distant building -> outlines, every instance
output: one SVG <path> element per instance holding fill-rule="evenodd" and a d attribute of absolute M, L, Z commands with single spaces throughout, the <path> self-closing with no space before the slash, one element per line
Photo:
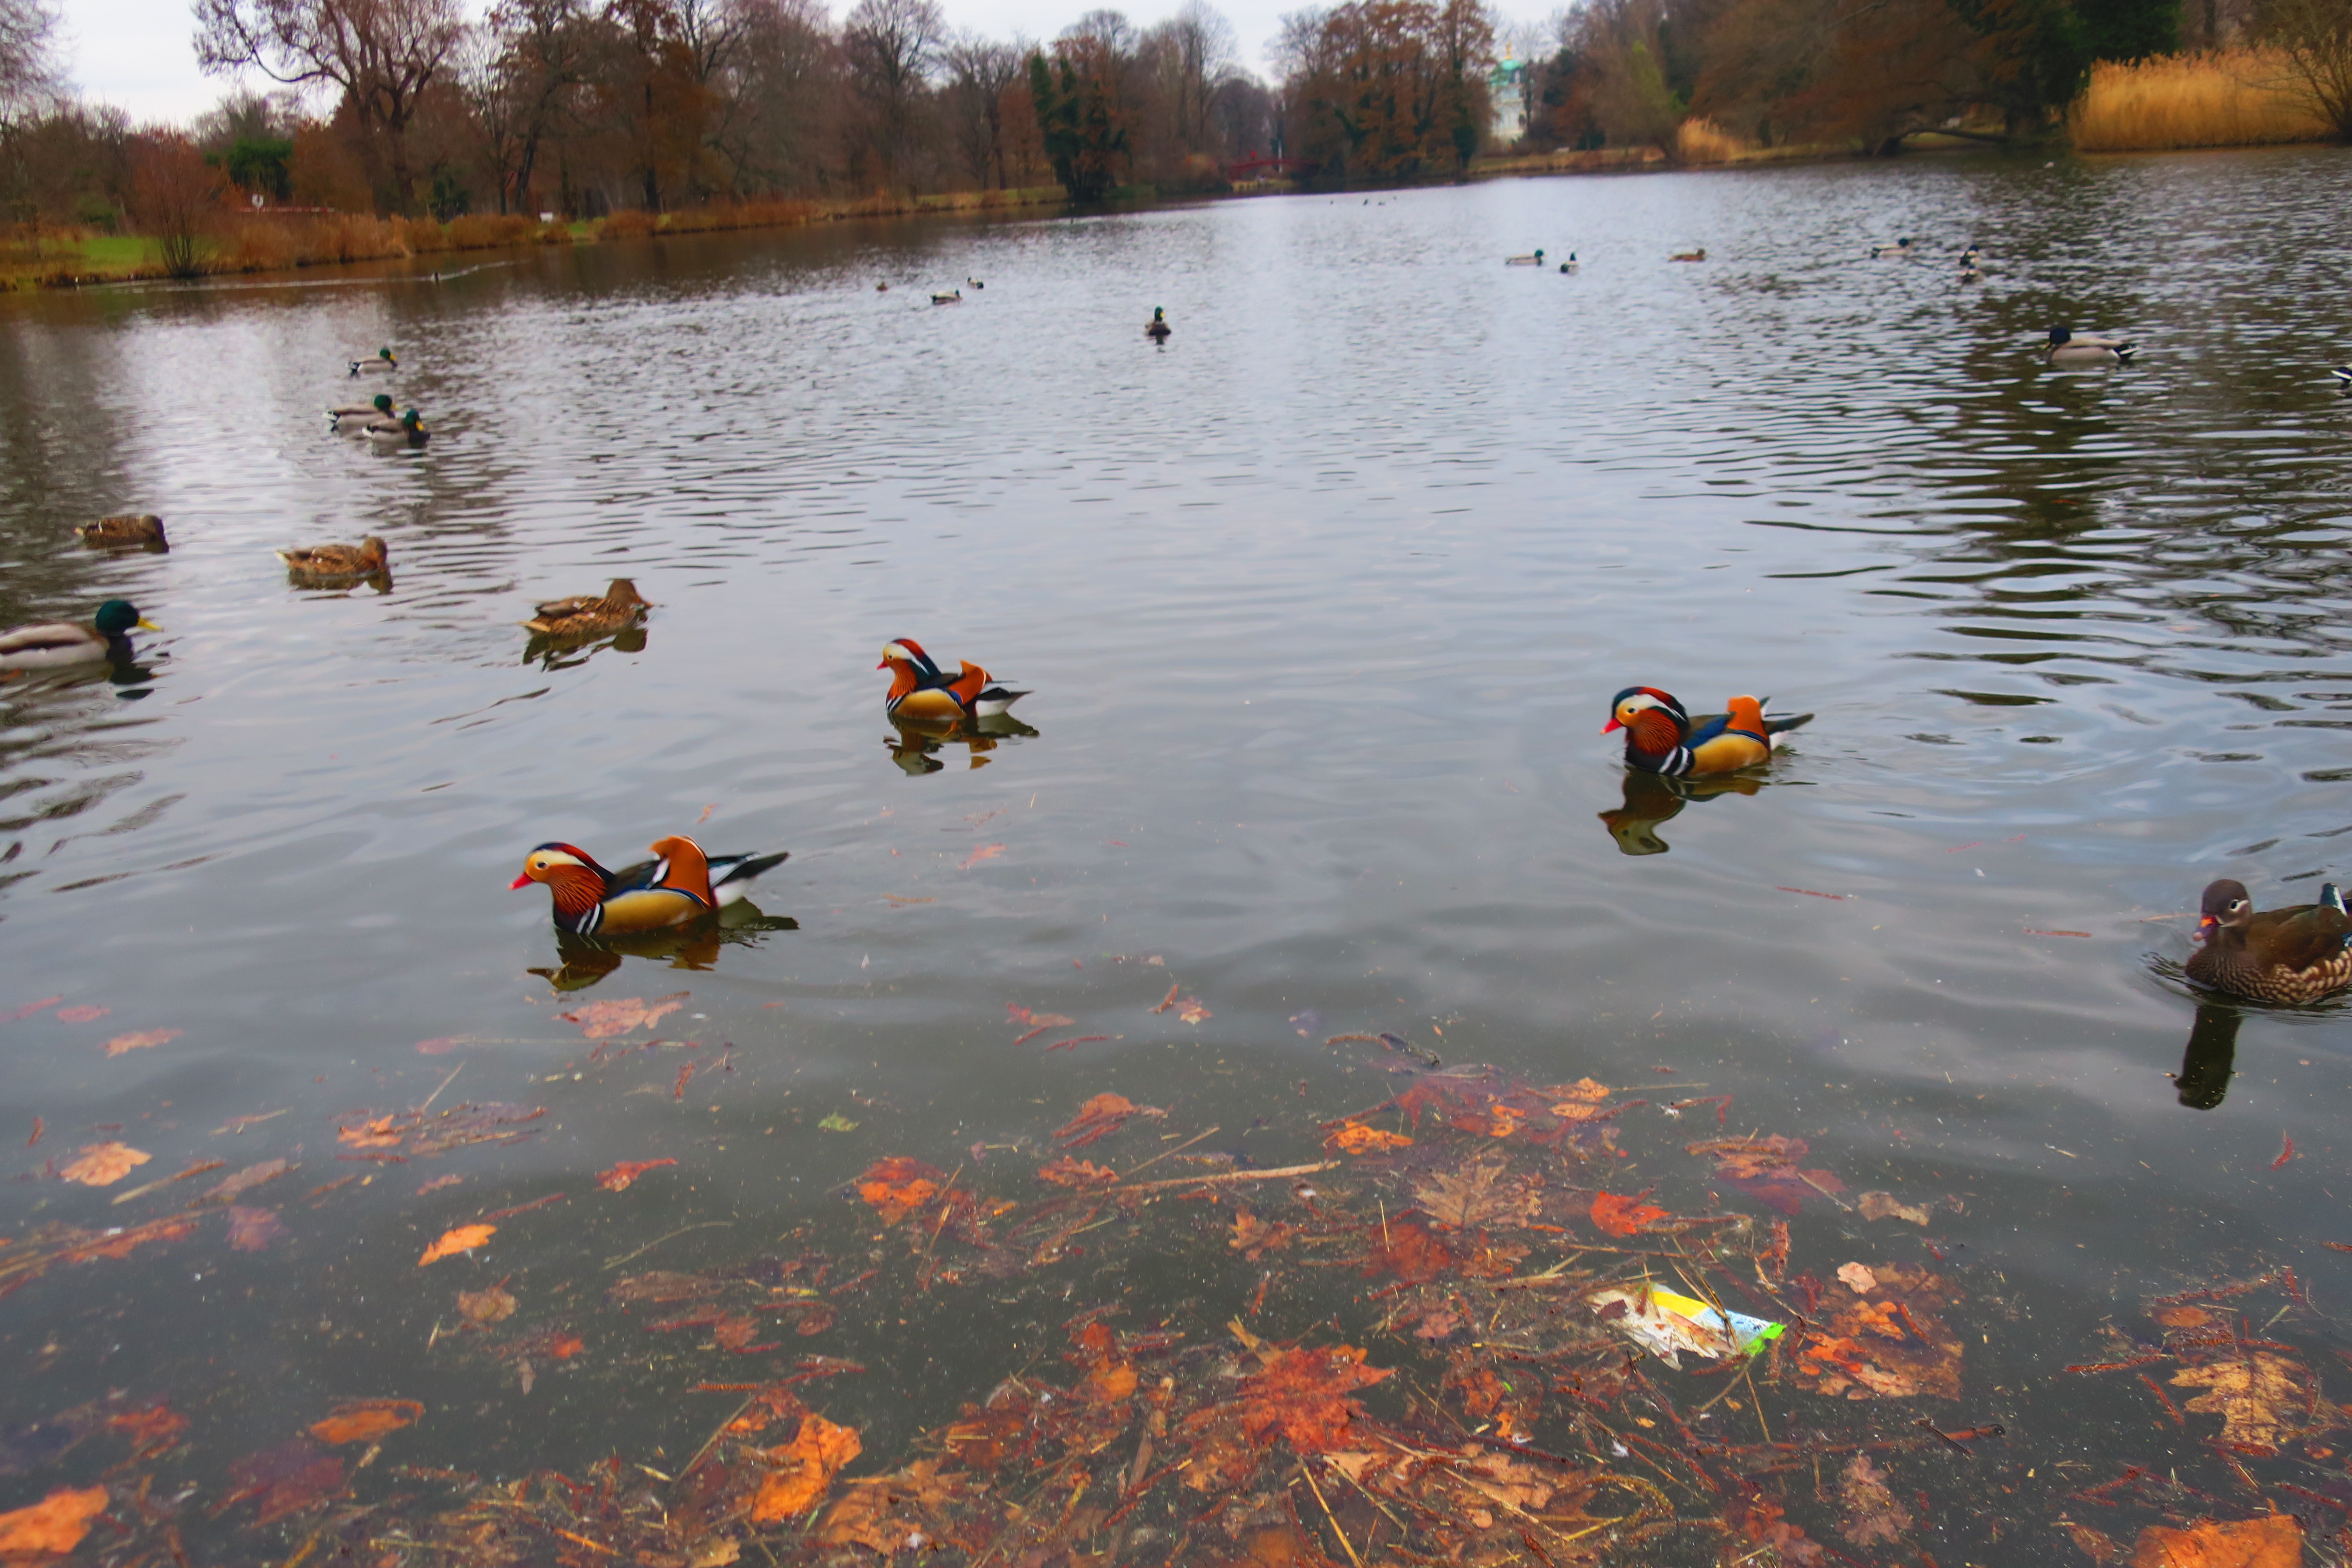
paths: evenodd
<path fill-rule="evenodd" d="M 1507 58 L 1496 65 L 1489 81 L 1492 113 L 1491 134 L 1495 141 L 1505 145 L 1516 142 L 1525 136 L 1529 126 L 1532 78 L 1528 63 Z"/>

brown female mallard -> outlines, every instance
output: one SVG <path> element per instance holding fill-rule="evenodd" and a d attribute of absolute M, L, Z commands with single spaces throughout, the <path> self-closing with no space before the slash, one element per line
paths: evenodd
<path fill-rule="evenodd" d="M 579 595 L 537 604 L 535 617 L 521 624 L 535 635 L 560 637 L 580 637 L 605 635 L 635 625 L 651 607 L 628 578 L 614 578 L 603 596 Z"/>
<path fill-rule="evenodd" d="M 336 543 L 281 550 L 276 552 L 292 574 L 308 576 L 361 576 L 382 571 L 388 565 L 388 552 L 384 542 L 379 536 L 368 535 L 357 545 Z"/>
<path fill-rule="evenodd" d="M 105 548 L 139 547 L 168 547 L 161 518 L 152 514 L 116 514 L 73 525 L 74 532 L 87 544 Z"/>

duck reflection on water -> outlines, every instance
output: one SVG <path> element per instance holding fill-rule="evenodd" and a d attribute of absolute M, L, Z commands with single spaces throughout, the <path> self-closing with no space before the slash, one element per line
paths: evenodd
<path fill-rule="evenodd" d="M 2233 1071 L 2235 1046 L 2243 1014 L 2238 1006 L 2220 1002 L 2200 1003 L 2179 1070 L 2175 1079 L 2180 1105 L 2200 1110 L 2219 1108 L 2226 1096 Z"/>
<path fill-rule="evenodd" d="M 1630 857 L 1668 853 L 1671 847 L 1656 832 L 1657 826 L 1679 814 L 1689 802 L 1709 800 L 1724 795 L 1755 795 L 1763 786 L 1763 780 L 1744 774 L 1723 774 L 1693 778 L 1679 778 L 1630 770 L 1622 776 L 1623 802 L 1620 807 L 1597 814 L 1622 853 Z"/>
<path fill-rule="evenodd" d="M 545 670 L 569 669 L 584 664 L 597 652 L 607 647 L 623 654 L 643 653 L 647 645 L 647 631 L 643 625 L 632 625 L 614 630 L 583 633 L 534 633 L 528 640 L 521 658 L 524 664 L 537 663 Z"/>
<path fill-rule="evenodd" d="M 959 742 L 968 748 L 968 772 L 983 767 L 992 760 L 988 754 L 1007 739 L 1037 737 L 1041 731 L 1010 714 L 1001 713 L 982 717 L 943 721 L 911 720 L 894 717 L 890 721 L 896 733 L 884 741 L 894 763 L 911 777 L 946 771 L 948 765 L 939 754 Z"/>
<path fill-rule="evenodd" d="M 671 969 L 706 971 L 715 968 L 724 946 L 756 946 L 766 932 L 800 930 L 796 918 L 767 915 L 748 901 L 740 901 L 690 925 L 613 937 L 587 937 L 557 931 L 558 967 L 531 967 L 525 972 L 544 979 L 560 993 L 584 990 L 614 973 L 628 957 L 667 961 Z"/>

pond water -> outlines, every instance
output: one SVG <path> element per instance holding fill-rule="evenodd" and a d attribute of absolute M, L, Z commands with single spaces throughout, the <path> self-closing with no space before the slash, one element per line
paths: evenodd
<path fill-rule="evenodd" d="M 461 258 L 444 267 L 0 302 L 0 623 L 76 616 L 119 595 L 158 622 L 129 668 L 0 685 L 0 1016 L 8 1180 L 0 1199 L 0 1511 L 107 1487 L 86 1559 L 628 1562 L 845 1561 L 1295 1562 L 2090 1562 L 2148 1527 L 2294 1515 L 2318 1557 L 2352 1509 L 2334 1398 L 2352 1396 L 2341 1009 L 2207 1010 L 2178 982 L 2200 887 L 2225 874 L 2283 903 L 2352 870 L 2350 405 L 2338 395 L 2352 160 L 2332 149 L 2107 161 L 1981 159 L 1491 184 L 988 224 L 891 224 Z M 566 839 L 616 867 L 679 831 L 714 851 L 790 850 L 723 933 L 618 952 L 558 947 L 542 889 L 507 889 L 532 845 Z M 1630 784 L 1604 722 L 1612 692 L 1644 683 L 1710 712 L 1738 691 L 1818 715 L 1754 781 L 1683 797 Z M 1643 1361 L 1579 1290 L 1643 1271 L 1791 1329 L 1733 1394 L 1721 1364 Z M 885 721 L 877 657 L 898 636 L 1032 691 L 992 736 L 908 736 Z M 1348 1439 L 1263 1419 L 1213 1453 L 1219 1399 L 1345 1344 L 1379 1368 Z M 388 343 L 433 438 L 410 453 L 323 434 L 343 360 Z M 528 647 L 530 605 L 626 575 L 656 607 L 618 646 Z M 331 588 L 290 584 L 273 549 L 378 533 L 389 575 Z M 940 1437 L 964 1405 L 1018 1411 L 1044 1448 L 992 1469 Z M 2138 337 L 2128 369 L 2053 372 L 2034 351 L 2053 321 Z M 964 1479 L 862 1534 L 841 1503 L 923 1462 Z M 163 514 L 170 553 L 96 554 L 68 525 L 125 509 Z M 796 1399 L 859 1436 L 858 1458 L 782 1460 Z M 511 1483 L 548 1468 L 607 1489 L 557 1521 Z M 634 997 L 675 1007 L 601 1040 L 562 1014 Z M 1097 1142 L 1061 1130 L 1101 1094 L 1150 1109 Z M 1039 1180 L 1065 1154 L 1137 1176 L 1106 1194 Z M 1496 1500 L 1517 1444 L 1564 1494 Z M 1881 1313 L 1879 1381 L 1826 1370 Z M 1591 1218 L 1603 1191 L 1663 1211 L 1628 1237 Z M 741 1500 L 807 1464 L 815 1511 Z M 1416 1142 L 1351 1152 L 1329 1124 L 1359 1119 Z M 716 1432 L 746 1398 L 779 1418 L 757 1437 Z M 1513 1194 L 1445 1215 L 1441 1179 Z M 1399 1480 L 1381 1444 L 1456 1458 Z M 437 1237 L 481 1223 L 481 1245 L 419 1268 Z M 1100 1442 L 1048 1422 L 1055 1389 Z M 1501 265 L 1538 245 L 1580 271 Z M 1399 1225 L 1446 1263 L 1400 1262 Z M 1862 259 L 1902 234 L 1926 259 Z"/>

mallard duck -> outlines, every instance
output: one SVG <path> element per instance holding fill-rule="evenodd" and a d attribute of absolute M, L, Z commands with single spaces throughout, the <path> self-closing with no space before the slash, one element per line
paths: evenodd
<path fill-rule="evenodd" d="M 167 546 L 162 519 L 152 514 L 116 514 L 74 525 L 74 531 L 85 543 L 102 547 Z"/>
<path fill-rule="evenodd" d="M 2184 967 L 2190 979 L 2216 990 L 2273 1003 L 2308 1003 L 2334 994 L 2352 984 L 2352 917 L 2334 883 L 2322 883 L 2316 903 L 2256 911 L 2242 883 L 2226 879 L 2211 882 L 2202 895 L 2198 934 L 2201 944 Z"/>
<path fill-rule="evenodd" d="M 878 281 L 876 286 L 877 292 L 887 292 L 889 286 L 887 281 Z"/>
<path fill-rule="evenodd" d="M 348 361 L 351 375 L 355 376 L 371 373 L 389 373 L 398 368 L 396 357 L 389 347 L 378 349 L 375 357 Z"/>
<path fill-rule="evenodd" d="M 1559 264 L 1559 271 L 1563 274 L 1572 274 L 1580 270 L 1580 264 L 1576 252 L 1571 251 L 1568 258 Z"/>
<path fill-rule="evenodd" d="M 1172 329 L 1165 320 L 1163 308 L 1155 307 L 1151 319 L 1144 330 L 1146 335 L 1159 342 L 1165 342 L 1171 334 Z"/>
<path fill-rule="evenodd" d="M 975 290 L 984 289 L 985 284 L 975 278 L 968 278 L 965 284 Z"/>
<path fill-rule="evenodd" d="M 111 598 L 100 605 L 90 624 L 58 623 L 26 626 L 0 633 L 0 670 L 26 670 L 61 667 L 130 655 L 129 632 L 135 628 L 162 629 L 144 618 L 128 601 Z"/>
<path fill-rule="evenodd" d="M 1707 258 L 1706 249 L 1702 247 L 1692 251 L 1675 254 L 1669 258 L 1675 262 L 1703 262 Z"/>
<path fill-rule="evenodd" d="M 959 304 L 961 300 L 961 293 L 960 289 L 947 292 L 934 292 L 929 296 L 931 303 L 936 306 Z"/>
<path fill-rule="evenodd" d="M 416 409 L 409 408 L 395 420 L 380 418 L 369 421 L 362 426 L 362 433 L 372 441 L 390 444 L 398 443 L 421 448 L 431 438 Z"/>
<path fill-rule="evenodd" d="M 680 835 L 658 838 L 649 848 L 658 858 L 609 872 L 583 849 L 558 841 L 533 848 L 509 890 L 541 882 L 551 888 L 554 924 L 575 935 L 620 934 L 687 923 L 746 898 L 753 879 L 788 858 L 788 852 L 707 858 L 696 841 Z"/>
<path fill-rule="evenodd" d="M 276 551 L 291 574 L 308 576 L 360 576 L 384 570 L 388 564 L 388 552 L 383 539 L 369 534 L 357 545 L 335 543 Z"/>
<path fill-rule="evenodd" d="M 390 395 L 377 394 L 369 405 L 348 405 L 331 408 L 327 412 L 331 428 L 339 434 L 359 434 L 373 421 L 397 419 Z"/>
<path fill-rule="evenodd" d="M 535 617 L 521 624 L 536 635 L 562 637 L 600 636 L 635 624 L 650 608 L 628 578 L 614 578 L 603 596 L 574 596 L 537 604 Z"/>
<path fill-rule="evenodd" d="M 1870 258 L 1907 258 L 1915 254 L 1915 239 L 1910 237 L 1904 237 L 1889 244 L 1875 244 L 1869 247 Z"/>
<path fill-rule="evenodd" d="M 2044 356 L 2047 363 L 2059 365 L 2108 365 L 2129 364 L 2137 345 L 2129 340 L 2097 336 L 2076 336 L 2064 325 L 2049 328 Z"/>
<path fill-rule="evenodd" d="M 1541 266 L 1545 254 L 1543 249 L 1538 248 L 1532 254 L 1508 257 L 1504 263 L 1508 266 Z"/>

